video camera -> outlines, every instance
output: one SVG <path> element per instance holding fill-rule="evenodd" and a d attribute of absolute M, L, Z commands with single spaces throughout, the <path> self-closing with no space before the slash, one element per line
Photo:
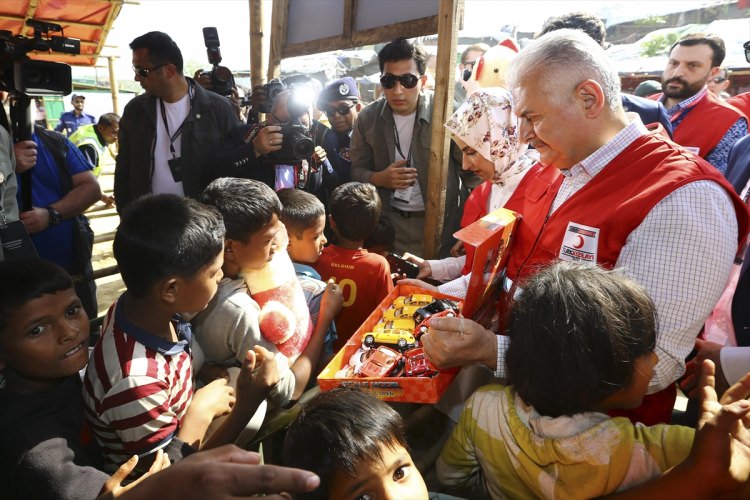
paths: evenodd
<path fill-rule="evenodd" d="M 216 27 L 203 27 L 203 33 L 204 41 L 207 51 L 208 61 L 212 65 L 212 69 L 203 73 L 210 75 L 211 81 L 212 91 L 220 95 L 227 97 L 231 96 L 235 87 L 235 83 L 232 72 L 227 67 L 219 65 L 222 60 L 220 49 L 220 43 Z"/>
<path fill-rule="evenodd" d="M 281 125 L 281 133 L 283 137 L 282 148 L 265 156 L 266 160 L 272 164 L 295 163 L 304 159 L 308 159 L 312 156 L 315 147 L 308 127 L 301 123 L 300 118 L 311 109 L 313 95 L 311 90 L 307 87 L 296 83 L 288 87 L 276 78 L 261 87 L 265 97 L 258 106 L 259 110 L 265 113 L 271 113 L 273 103 L 281 92 L 285 90 L 289 91 L 287 102 L 288 122 Z"/>
<path fill-rule="evenodd" d="M 8 90 L 11 94 L 11 125 L 17 139 L 24 140 L 30 138 L 33 131 L 33 124 L 30 113 L 30 101 L 32 96 L 62 96 L 72 93 L 72 73 L 69 65 L 57 62 L 30 60 L 26 54 L 31 51 L 47 52 L 52 51 L 71 54 L 80 54 L 80 40 L 61 36 L 50 36 L 49 32 L 62 32 L 62 27 L 57 24 L 28 19 L 25 24 L 34 28 L 34 36 L 31 38 L 20 35 L 13 36 L 10 31 L 0 29 L 0 90 Z"/>

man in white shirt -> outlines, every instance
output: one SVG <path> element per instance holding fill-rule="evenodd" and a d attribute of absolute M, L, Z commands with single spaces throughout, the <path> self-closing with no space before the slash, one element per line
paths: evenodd
<path fill-rule="evenodd" d="M 202 87 L 183 75 L 183 59 L 179 48 L 167 34 L 160 32 L 149 32 L 131 41 L 131 45 L 135 78 L 146 92 L 127 104 L 120 122 L 119 149 L 115 173 L 115 198 L 120 211 L 137 197 L 150 193 L 170 193 L 197 198 L 210 180 L 210 175 L 205 170 L 227 132 L 239 122 L 229 100 Z"/>

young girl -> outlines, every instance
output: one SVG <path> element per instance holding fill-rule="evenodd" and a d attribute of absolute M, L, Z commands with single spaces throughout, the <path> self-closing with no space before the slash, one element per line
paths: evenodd
<path fill-rule="evenodd" d="M 478 390 L 467 402 L 459 423 L 446 445 L 438 462 L 438 476 L 445 484 L 466 485 L 482 478 L 491 497 L 528 498 L 591 498 L 626 489 L 656 476 L 683 461 L 689 455 L 695 431 L 686 427 L 662 425 L 646 427 L 623 418 L 609 418 L 606 411 L 638 407 L 646 392 L 658 357 L 654 351 L 656 325 L 655 308 L 650 298 L 639 285 L 618 273 L 595 267 L 559 262 L 541 271 L 526 283 L 511 312 L 509 325 L 511 341 L 506 360 L 511 386 L 491 385 Z"/>

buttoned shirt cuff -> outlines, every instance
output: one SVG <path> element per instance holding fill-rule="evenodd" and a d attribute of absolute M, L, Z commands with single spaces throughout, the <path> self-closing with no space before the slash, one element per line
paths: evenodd
<path fill-rule="evenodd" d="M 449 282 L 438 286 L 438 290 L 439 292 L 459 298 L 465 298 L 468 289 L 468 285 L 471 274 L 470 273 Z"/>
<path fill-rule="evenodd" d="M 496 335 L 497 339 L 497 352 L 496 365 L 494 373 L 494 376 L 498 378 L 507 378 L 507 372 L 505 362 L 505 356 L 507 352 L 509 345 L 509 337 L 505 335 Z"/>
<path fill-rule="evenodd" d="M 750 370 L 750 347 L 726 347 L 720 350 L 720 357 L 721 367 L 727 382 L 731 385 L 735 383 Z"/>

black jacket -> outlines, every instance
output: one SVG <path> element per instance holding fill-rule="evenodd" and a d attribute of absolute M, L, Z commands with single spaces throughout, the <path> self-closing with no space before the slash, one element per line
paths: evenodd
<path fill-rule="evenodd" d="M 191 109 L 183 127 L 181 143 L 181 156 L 183 160 L 184 172 L 183 185 L 186 196 L 197 198 L 205 187 L 210 176 L 204 171 L 210 168 L 213 156 L 218 151 L 222 138 L 240 121 L 229 100 L 224 97 L 204 89 L 188 77 L 189 84 L 193 87 L 195 92 Z M 150 192 L 154 167 L 153 162 L 153 153 L 156 141 L 156 108 L 158 99 L 143 93 L 128 103 L 120 120 L 119 143 L 119 152 L 116 164 L 114 190 L 117 206 L 120 211 L 135 199 Z"/>

